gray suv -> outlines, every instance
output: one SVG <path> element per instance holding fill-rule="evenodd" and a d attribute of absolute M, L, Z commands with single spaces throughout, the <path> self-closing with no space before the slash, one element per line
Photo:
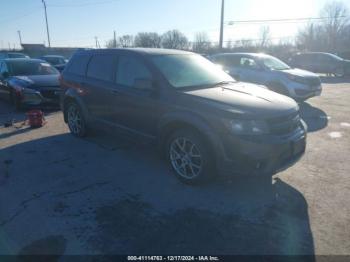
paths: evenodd
<path fill-rule="evenodd" d="M 264 85 L 269 89 L 276 92 L 290 97 L 300 102 L 312 97 L 321 95 L 322 87 L 319 76 L 313 73 L 304 70 L 292 68 L 280 60 L 270 55 L 254 53 L 224 53 L 211 56 L 210 60 L 222 66 L 224 70 L 237 80 L 245 82 L 249 82 Z"/>
<path fill-rule="evenodd" d="M 299 114 L 299 107 L 292 99 L 252 84 L 235 82 L 230 76 L 203 57 L 189 52 L 160 49 L 105 49 L 101 50 L 86 50 L 75 53 L 60 77 L 62 91 L 61 96 L 61 105 L 65 120 L 72 134 L 79 137 L 86 136 L 91 128 L 104 126 L 131 134 L 157 145 L 160 152 L 166 158 L 174 173 L 182 182 L 193 184 L 206 180 L 220 171 L 232 173 L 257 174 L 267 173 L 272 174 L 295 163 L 305 152 L 307 129 Z"/>

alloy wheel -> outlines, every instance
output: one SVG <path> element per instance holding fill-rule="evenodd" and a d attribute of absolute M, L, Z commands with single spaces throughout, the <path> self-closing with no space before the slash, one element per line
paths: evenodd
<path fill-rule="evenodd" d="M 82 121 L 82 117 L 80 111 L 75 104 L 71 104 L 68 109 L 67 115 L 68 125 L 73 134 L 80 134 L 82 131 L 83 125 Z"/>
<path fill-rule="evenodd" d="M 170 149 L 170 158 L 172 166 L 177 173 L 182 177 L 186 179 L 193 179 L 199 176 L 202 170 L 203 164 L 202 156 L 200 151 L 196 145 L 196 144 L 187 138 L 183 137 L 178 137 L 171 142 Z"/>

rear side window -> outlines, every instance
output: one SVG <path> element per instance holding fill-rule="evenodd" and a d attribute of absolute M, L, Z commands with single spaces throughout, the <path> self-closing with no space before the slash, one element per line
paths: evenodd
<path fill-rule="evenodd" d="M 117 84 L 119 84 L 128 87 L 133 87 L 136 79 L 150 79 L 152 78 L 151 73 L 142 61 L 134 57 L 128 56 L 121 56 L 119 59 L 117 74 Z"/>
<path fill-rule="evenodd" d="M 113 81 L 113 73 L 115 72 L 114 67 L 114 63 L 115 59 L 114 56 L 110 55 L 94 55 L 91 59 L 88 66 L 87 76 L 91 78 L 92 78 L 105 81 Z"/>
<path fill-rule="evenodd" d="M 71 60 L 67 68 L 67 70 L 69 73 L 76 74 L 81 76 L 85 76 L 86 68 L 90 58 L 90 55 L 84 54 L 77 54 L 79 55 L 75 55 Z"/>

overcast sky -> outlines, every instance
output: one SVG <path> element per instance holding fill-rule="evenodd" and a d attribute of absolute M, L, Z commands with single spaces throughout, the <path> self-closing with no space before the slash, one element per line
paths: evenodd
<path fill-rule="evenodd" d="M 94 37 L 97 36 L 102 47 L 106 41 L 113 37 L 113 30 L 117 31 L 117 35 L 132 34 L 143 31 L 151 31 L 162 33 L 170 29 L 178 29 L 186 34 L 189 39 L 193 39 L 196 32 L 207 32 L 212 41 L 218 41 L 221 0 L 46 0 L 52 46 L 71 46 L 92 47 L 95 43 Z M 47 42 L 43 6 L 41 0 L 0 0 L 0 48 L 7 48 L 9 43 L 18 47 L 19 43 L 17 31 L 21 31 L 23 43 L 42 43 Z M 236 20 L 279 19 L 289 19 L 309 17 L 318 17 L 320 10 L 328 0 L 226 0 L 225 21 Z M 255 39 L 259 38 L 259 30 L 263 24 L 235 24 L 225 26 L 225 41 L 246 38 Z M 276 39 L 293 36 L 301 26 L 305 25 L 305 22 L 297 23 L 275 23 L 269 24 L 272 37 Z M 350 0 L 344 1 L 350 8 Z"/>

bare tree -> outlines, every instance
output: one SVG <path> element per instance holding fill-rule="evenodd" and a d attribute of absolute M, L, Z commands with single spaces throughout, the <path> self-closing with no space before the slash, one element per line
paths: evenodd
<path fill-rule="evenodd" d="M 234 46 L 239 47 L 243 48 L 248 49 L 253 47 L 253 43 L 252 40 L 248 39 L 240 39 L 242 40 L 237 40 L 236 43 L 237 44 Z"/>
<path fill-rule="evenodd" d="M 211 45 L 209 37 L 207 33 L 205 32 L 198 32 L 197 34 L 196 32 L 195 38 L 193 44 L 193 50 L 200 53 L 203 52 L 207 52 L 210 48 Z"/>
<path fill-rule="evenodd" d="M 178 30 L 170 30 L 172 31 L 168 31 L 162 35 L 162 47 L 172 49 L 187 49 L 188 47 L 188 40 L 186 36 L 181 32 Z"/>
<path fill-rule="evenodd" d="M 349 15 L 349 11 L 344 3 L 336 1 L 326 4 L 322 10 L 321 9 L 320 16 L 325 19 L 320 23 L 310 23 L 300 30 L 299 31 L 297 37 L 297 43 L 300 48 L 305 49 L 311 51 L 326 51 L 335 53 L 344 49 L 348 48 L 350 36 L 348 35 L 350 31 Z"/>
<path fill-rule="evenodd" d="M 160 48 L 161 46 L 161 38 L 157 33 L 153 32 L 140 32 L 135 36 L 134 45 L 137 47 L 143 47 L 156 48 Z"/>
<path fill-rule="evenodd" d="M 106 48 L 113 48 L 117 47 L 119 45 L 116 46 L 116 44 L 114 40 L 115 39 L 111 39 L 105 42 L 107 43 L 105 44 Z"/>
<path fill-rule="evenodd" d="M 119 36 L 118 41 L 120 46 L 124 48 L 133 47 L 134 45 L 134 37 L 131 35 L 124 35 L 120 37 Z"/>
<path fill-rule="evenodd" d="M 260 38 L 260 45 L 259 43 L 260 48 L 264 48 L 268 47 L 271 43 L 270 34 L 270 30 L 269 26 L 264 26 L 260 28 L 260 34 L 259 32 Z"/>
<path fill-rule="evenodd" d="M 342 2 L 338 1 L 327 3 L 321 11 L 321 17 L 327 17 L 322 25 L 325 35 L 328 47 L 329 50 L 334 52 L 338 51 L 339 45 L 347 27 L 349 26 L 349 11 L 346 5 Z"/>

